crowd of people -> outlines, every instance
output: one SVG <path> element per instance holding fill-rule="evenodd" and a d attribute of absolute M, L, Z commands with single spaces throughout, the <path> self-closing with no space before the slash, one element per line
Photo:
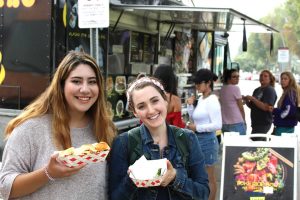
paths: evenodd
<path fill-rule="evenodd" d="M 260 77 L 259 79 L 261 86 L 255 89 L 252 95 L 244 96 L 243 99 L 246 105 L 250 108 L 251 112 L 251 125 L 252 129 L 251 134 L 265 134 L 270 131 L 274 135 L 280 136 L 282 132 L 283 133 L 294 133 L 294 129 L 298 122 L 297 115 L 297 108 L 299 104 L 299 94 L 300 96 L 299 87 L 292 73 L 286 71 L 281 73 L 280 78 L 280 82 L 283 92 L 280 97 L 276 106 L 275 104 L 277 100 L 277 95 L 275 89 L 275 78 L 273 74 L 268 70 L 264 70 L 260 73 Z M 262 138 L 252 138 L 255 140 L 262 140 Z M 274 130 L 270 130 L 272 126 L 274 126 Z"/>
<path fill-rule="evenodd" d="M 199 97 L 193 96 L 187 99 L 187 109 L 191 120 L 184 123 L 181 117 L 181 100 L 177 93 L 177 78 L 171 66 L 159 66 L 153 76 L 140 76 L 129 84 L 126 92 L 127 100 L 127 109 L 142 121 L 140 126 L 118 135 L 112 119 L 112 115 L 106 104 L 104 81 L 99 67 L 94 59 L 85 53 L 72 51 L 67 54 L 58 67 L 48 88 L 18 116 L 9 122 L 5 131 L 7 141 L 4 151 L 0 176 L 0 193 L 5 200 L 13 198 L 24 199 L 129 199 L 155 199 L 159 200 L 178 199 L 216 200 L 217 186 L 215 171 L 215 166 L 218 160 L 219 143 L 216 134 L 217 130 L 238 132 L 242 135 L 246 134 L 246 126 L 244 104 L 251 108 L 251 121 L 252 133 L 268 133 L 273 122 L 275 128 L 273 133 L 279 136 L 283 133 L 292 133 L 298 122 L 296 116 L 299 99 L 298 87 L 292 73 L 286 71 L 281 74 L 280 81 L 283 91 L 276 106 L 277 95 L 274 89 L 275 78 L 269 70 L 262 71 L 260 75 L 260 87 L 256 88 L 251 96 L 242 96 L 238 86 L 239 78 L 239 71 L 235 69 L 226 71 L 223 84 L 219 97 L 213 93 L 213 85 L 218 77 L 208 69 L 201 69 L 196 72 L 193 80 L 196 88 L 197 93 L 202 93 Z M 105 142 L 112 147 L 107 161 L 92 164 L 83 164 L 70 168 L 58 161 L 56 151 L 101 141 Z M 166 159 L 167 170 L 162 176 L 160 186 L 138 188 L 130 178 L 131 171 L 129 167 L 142 156 L 149 160 Z"/>

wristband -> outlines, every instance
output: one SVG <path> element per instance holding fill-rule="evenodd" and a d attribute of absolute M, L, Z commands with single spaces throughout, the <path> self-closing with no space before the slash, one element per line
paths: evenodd
<path fill-rule="evenodd" d="M 49 174 L 48 169 L 46 166 L 44 169 L 45 174 L 50 181 L 55 181 L 55 179 Z"/>

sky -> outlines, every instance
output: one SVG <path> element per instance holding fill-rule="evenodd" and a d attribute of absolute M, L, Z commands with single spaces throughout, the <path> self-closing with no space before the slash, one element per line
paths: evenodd
<path fill-rule="evenodd" d="M 268 13 L 272 11 L 277 7 L 283 5 L 286 0 L 235 0 L 193 0 L 195 5 L 201 7 L 216 7 L 231 8 L 236 10 L 249 16 L 250 17 L 258 20 L 260 18 L 267 15 Z"/>
<path fill-rule="evenodd" d="M 274 11 L 274 9 L 278 7 L 283 6 L 286 1 L 287 0 L 232 0 L 193 0 L 194 3 L 196 7 L 212 7 L 231 8 L 248 16 L 249 17 L 259 21 L 259 19 L 265 16 Z M 232 59 L 239 52 L 239 48 L 241 48 L 242 38 L 242 33 L 232 33 L 231 31 L 229 38 L 230 49 Z M 183 0 L 186 1 L 192 1 L 190 0 Z"/>

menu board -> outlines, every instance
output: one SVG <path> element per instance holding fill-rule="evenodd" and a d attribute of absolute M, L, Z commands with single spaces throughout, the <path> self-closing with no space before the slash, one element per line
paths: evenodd
<path fill-rule="evenodd" d="M 150 64 L 154 62 L 155 47 L 156 43 L 157 42 L 156 37 L 153 36 L 149 34 L 144 34 L 144 38 L 143 42 L 144 40 L 143 47 L 144 50 L 143 55 L 143 62 L 146 63 L 150 63 Z"/>
<path fill-rule="evenodd" d="M 115 75 L 109 75 L 106 79 L 106 91 L 109 108 L 110 108 L 113 115 L 113 120 L 116 121 L 127 119 L 132 117 L 132 113 L 128 112 L 126 107 L 127 103 L 126 93 L 127 83 L 131 82 L 136 77 L 134 76 Z"/>
<path fill-rule="evenodd" d="M 126 30 L 124 31 L 118 31 L 110 32 L 109 37 L 108 59 L 108 64 L 109 62 L 108 69 L 108 74 L 126 74 L 129 67 L 129 57 L 130 31 Z"/>
<path fill-rule="evenodd" d="M 244 136 L 225 136 L 224 141 L 221 186 L 221 194 L 220 199 L 225 200 L 278 200 L 297 200 L 297 191 L 297 140 L 291 137 L 278 136 L 274 136 L 272 141 L 264 142 L 255 142 Z M 239 141 L 238 144 L 231 144 L 237 141 Z"/>
<path fill-rule="evenodd" d="M 141 33 L 135 32 L 131 32 L 131 36 L 130 41 L 131 39 L 130 46 L 130 54 L 131 52 L 130 61 L 133 62 L 142 62 L 143 60 L 143 34 Z"/>
<path fill-rule="evenodd" d="M 154 62 L 155 46 L 157 41 L 156 37 L 150 34 L 132 31 L 131 33 L 130 44 L 130 62 L 141 62 L 150 64 Z"/>

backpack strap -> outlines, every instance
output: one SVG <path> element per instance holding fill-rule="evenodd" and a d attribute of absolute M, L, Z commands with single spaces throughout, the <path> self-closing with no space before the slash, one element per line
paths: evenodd
<path fill-rule="evenodd" d="M 182 160 L 185 168 L 187 169 L 188 163 L 187 163 L 189 155 L 189 151 L 188 147 L 189 147 L 188 139 L 184 131 L 184 129 L 171 125 L 172 130 L 174 134 L 176 145 L 182 157 Z"/>
<path fill-rule="evenodd" d="M 140 127 L 136 127 L 128 131 L 128 157 L 129 163 L 130 165 L 134 164 L 135 161 L 140 158 L 140 157 L 143 153 L 142 148 L 142 141 L 140 133 Z"/>
<path fill-rule="evenodd" d="M 140 133 L 140 127 L 136 127 L 128 131 L 128 156 L 129 164 L 132 165 L 138 159 L 143 155 L 142 142 L 141 136 Z M 186 134 L 185 135 L 184 129 L 174 126 L 170 125 L 172 126 L 170 126 L 174 135 L 176 145 L 181 155 L 184 166 L 187 170 L 187 162 L 189 155 L 189 151 L 188 146 L 189 146 Z"/>

